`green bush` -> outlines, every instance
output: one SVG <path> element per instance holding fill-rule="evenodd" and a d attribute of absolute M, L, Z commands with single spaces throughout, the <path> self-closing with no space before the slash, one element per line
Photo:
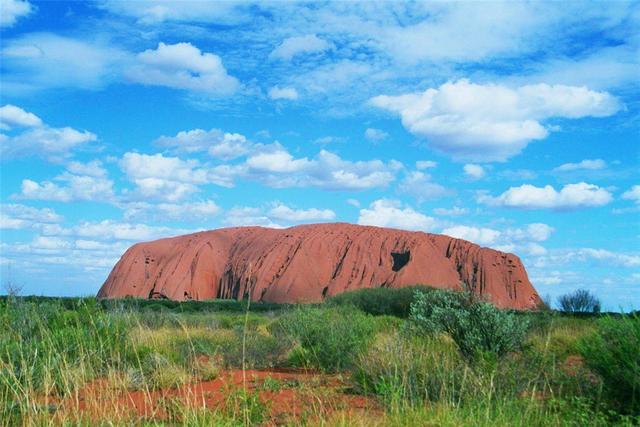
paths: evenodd
<path fill-rule="evenodd" d="M 299 345 L 301 349 L 295 354 L 299 361 L 309 366 L 328 371 L 340 370 L 351 366 L 358 354 L 366 348 L 375 331 L 375 325 L 369 316 L 356 309 L 348 307 L 329 307 L 325 308 L 305 307 L 300 307 L 284 315 L 270 327 L 274 335 L 284 340 L 288 340 L 292 346 Z"/>
<path fill-rule="evenodd" d="M 414 295 L 417 290 L 425 290 L 432 289 L 425 286 L 411 286 L 413 287 L 395 288 L 370 288 L 347 292 L 339 294 L 327 300 L 328 304 L 335 305 L 350 305 L 354 306 L 368 314 L 376 315 L 390 315 L 402 318 L 409 317 L 411 304 L 413 300 Z"/>
<path fill-rule="evenodd" d="M 599 374 L 604 383 L 606 394 L 617 409 L 625 413 L 640 414 L 640 315 L 630 315 L 619 318 L 607 317 L 598 320 L 596 332 L 582 339 L 579 343 L 578 348 L 587 366 Z"/>
<path fill-rule="evenodd" d="M 441 332 L 449 333 L 465 357 L 472 358 L 484 354 L 501 356 L 519 349 L 523 344 L 528 327 L 527 319 L 514 313 L 499 309 L 487 302 L 476 300 L 471 294 L 444 290 L 435 290 L 427 292 L 417 291 L 411 307 L 410 319 L 420 332 L 429 335 Z"/>

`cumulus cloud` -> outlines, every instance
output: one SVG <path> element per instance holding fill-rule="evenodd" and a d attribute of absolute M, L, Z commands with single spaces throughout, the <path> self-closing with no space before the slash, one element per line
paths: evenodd
<path fill-rule="evenodd" d="M 371 99 L 372 105 L 399 114 L 405 128 L 414 134 L 426 138 L 431 146 L 457 160 L 486 161 L 504 161 L 518 154 L 532 141 L 546 138 L 552 128 L 543 124 L 546 119 L 557 118 L 607 117 L 620 110 L 620 102 L 607 92 L 592 91 L 585 87 L 539 84 L 512 88 L 497 84 L 475 84 L 465 79 L 454 82 L 448 82 L 437 88 L 431 88 L 419 93 L 412 93 L 396 96 L 379 95 Z"/>
<path fill-rule="evenodd" d="M 103 0 L 99 6 L 113 13 L 132 17 L 137 19 L 139 23 L 149 25 L 161 24 L 165 22 L 190 22 L 213 23 L 230 25 L 245 22 L 251 18 L 251 4 L 242 2 L 224 1 L 208 2 L 184 0 L 138 0 L 130 2 L 125 2 L 118 0 Z"/>
<path fill-rule="evenodd" d="M 332 49 L 333 45 L 325 40 L 318 37 L 314 34 L 309 35 L 291 37 L 286 39 L 271 52 L 270 58 L 288 61 L 299 55 L 306 54 L 323 52 Z"/>
<path fill-rule="evenodd" d="M 174 137 L 162 136 L 155 141 L 157 145 L 170 148 L 177 152 L 189 153 L 202 152 L 206 152 L 213 157 L 219 158 L 223 160 L 230 160 L 244 155 L 248 153 L 252 147 L 252 143 L 243 135 L 236 133 L 227 133 L 217 129 L 212 129 L 208 131 L 200 129 L 195 129 L 187 131 L 180 131 Z"/>
<path fill-rule="evenodd" d="M 496 243 L 501 235 L 500 231 L 488 228 L 482 228 L 462 225 L 458 225 L 443 229 L 442 234 L 470 241 L 482 245 L 490 245 Z"/>
<path fill-rule="evenodd" d="M 640 266 L 640 255 L 636 253 L 630 253 L 616 252 L 608 250 L 595 248 L 569 248 L 556 250 L 552 252 L 547 256 L 538 258 L 535 263 L 536 268 L 546 267 L 556 265 L 562 265 L 577 262 L 589 262 L 596 261 L 608 265 L 616 265 L 624 267 L 635 267 Z"/>
<path fill-rule="evenodd" d="M 277 86 L 275 86 L 270 89 L 268 93 L 269 97 L 273 100 L 278 100 L 282 99 L 289 100 L 297 100 L 299 96 L 297 89 L 289 87 L 285 87 L 281 88 Z"/>
<path fill-rule="evenodd" d="M 458 206 L 455 206 L 450 209 L 444 208 L 436 208 L 433 210 L 435 214 L 445 216 L 457 216 L 466 215 L 470 211 L 466 208 L 462 208 Z"/>
<path fill-rule="evenodd" d="M 11 132 L 7 134 L 0 134 L 0 157 L 7 159 L 28 156 L 39 156 L 51 161 L 59 161 L 70 156 L 73 150 L 78 147 L 97 140 L 97 136 L 90 132 L 77 130 L 69 127 L 59 128 L 49 127 L 36 115 L 13 105 L 6 105 L 0 108 L 0 129 Z"/>
<path fill-rule="evenodd" d="M 538 243 L 548 240 L 555 228 L 543 223 L 532 223 L 523 228 L 509 228 L 502 230 L 497 230 L 492 228 L 461 225 L 450 226 L 443 229 L 441 233 L 450 236 L 470 241 L 476 244 L 490 246 L 495 249 L 506 252 L 514 252 L 527 255 L 536 256 L 540 256 L 546 254 L 547 250 Z"/>
<path fill-rule="evenodd" d="M 334 220 L 336 216 L 334 211 L 327 209 L 318 209 L 314 208 L 306 209 L 294 209 L 283 204 L 278 204 L 268 211 L 268 216 L 271 218 L 284 221 L 291 222 L 321 221 Z"/>
<path fill-rule="evenodd" d="M 76 39 L 49 33 L 30 33 L 25 35 L 3 42 L 2 57 L 4 65 L 3 74 L 3 89 L 12 93 L 21 93 L 44 89 L 69 87 L 87 89 L 99 89 L 119 77 L 122 65 L 128 61 L 130 54 L 122 50 L 103 43 L 89 39 Z"/>
<path fill-rule="evenodd" d="M 235 227 L 240 226 L 260 226 L 274 228 L 283 228 L 283 226 L 275 222 L 265 214 L 261 208 L 253 207 L 246 207 L 236 206 L 227 211 L 223 220 L 224 224 Z"/>
<path fill-rule="evenodd" d="M 140 53 L 136 56 L 136 63 L 130 67 L 126 72 L 127 77 L 134 82 L 155 86 L 162 86 L 190 91 L 197 94 L 204 94 L 224 96 L 233 94 L 239 87 L 239 81 L 228 74 L 219 56 L 212 53 L 202 52 L 190 43 L 167 44 L 160 42 L 155 50 L 150 49 Z"/>
<path fill-rule="evenodd" d="M 606 168 L 607 164 L 604 160 L 600 159 L 595 159 L 591 160 L 589 159 L 585 159 L 580 162 L 576 163 L 566 163 L 554 168 L 554 171 L 561 172 L 566 172 L 578 170 L 600 170 Z"/>
<path fill-rule="evenodd" d="M 62 221 L 62 217 L 53 210 L 49 208 L 36 208 L 20 204 L 0 204 L 0 229 L 23 229 L 32 227 L 40 224 L 57 223 Z"/>
<path fill-rule="evenodd" d="M 54 178 L 55 182 L 49 181 L 38 182 L 28 179 L 23 180 L 21 186 L 21 192 L 16 198 L 25 199 L 67 202 L 80 201 L 88 201 L 111 202 L 114 200 L 113 182 L 108 178 L 73 174 L 66 172 Z"/>
<path fill-rule="evenodd" d="M 431 181 L 431 176 L 426 173 L 418 171 L 414 171 L 408 173 L 398 186 L 399 191 L 408 194 L 412 196 L 421 203 L 425 201 L 439 198 L 445 196 L 451 192 L 441 185 Z"/>
<path fill-rule="evenodd" d="M 472 180 L 478 180 L 482 178 L 486 175 L 486 171 L 485 170 L 482 166 L 475 164 L 465 164 L 463 168 L 465 175 Z"/>
<path fill-rule="evenodd" d="M 313 158 L 304 157 L 296 158 L 292 155 L 279 143 L 258 146 L 255 151 L 248 156 L 245 162 L 233 169 L 236 175 L 250 179 L 259 180 L 264 184 L 278 188 L 310 186 L 330 190 L 362 190 L 386 186 L 395 179 L 395 174 L 402 166 L 399 162 L 392 160 L 386 163 L 379 160 L 359 161 L 344 160 L 337 155 L 326 150 L 322 150 Z"/>
<path fill-rule="evenodd" d="M 382 227 L 388 227 L 411 230 L 432 231 L 437 227 L 437 220 L 433 218 L 416 211 L 409 206 L 405 206 L 398 200 L 380 199 L 371 203 L 368 208 L 359 210 L 358 224 L 365 225 L 370 225 Z"/>
<path fill-rule="evenodd" d="M 185 160 L 175 157 L 166 157 L 161 154 L 149 155 L 129 152 L 124 154 L 119 164 L 128 179 L 136 185 L 134 192 L 125 192 L 125 199 L 132 201 L 147 201 L 151 200 L 167 202 L 178 202 L 199 191 L 198 185 L 215 182 L 215 179 L 206 168 L 202 167 L 197 160 Z"/>
<path fill-rule="evenodd" d="M 379 142 L 388 138 L 388 133 L 382 130 L 374 128 L 367 128 L 364 134 L 366 139 L 373 142 Z"/>
<path fill-rule="evenodd" d="M 195 221 L 207 221 L 218 215 L 223 210 L 212 200 L 178 203 L 161 203 L 135 202 L 124 205 L 124 216 L 126 220 L 139 219 L 139 218 L 150 219 L 159 222 L 170 220 Z"/>
<path fill-rule="evenodd" d="M 26 0 L 0 0 L 0 9 L 2 9 L 2 14 L 0 14 L 0 27 L 10 27 L 16 24 L 18 19 L 29 15 L 34 9 L 32 5 Z"/>
<path fill-rule="evenodd" d="M 38 127 L 43 124 L 41 119 L 34 114 L 26 111 L 19 107 L 9 104 L 6 105 L 0 108 L 0 129 L 7 130 L 11 129 L 13 126 L 22 127 Z"/>
<path fill-rule="evenodd" d="M 626 191 L 622 194 L 622 198 L 627 200 L 631 200 L 635 202 L 636 204 L 640 204 L 640 185 L 635 185 L 630 188 L 630 189 Z"/>
<path fill-rule="evenodd" d="M 554 209 L 561 210 L 603 206 L 611 202 L 612 196 L 609 191 L 596 185 L 581 182 L 574 184 L 568 184 L 558 191 L 549 185 L 542 187 L 537 187 L 532 185 L 526 184 L 519 187 L 512 187 L 497 197 L 492 197 L 486 194 L 481 194 L 478 198 L 478 202 L 490 205 L 515 208 L 532 209 Z"/>
<path fill-rule="evenodd" d="M 423 170 L 437 167 L 437 162 L 428 160 L 425 160 L 421 161 L 416 161 L 415 166 L 416 164 L 416 169 L 421 170 Z"/>

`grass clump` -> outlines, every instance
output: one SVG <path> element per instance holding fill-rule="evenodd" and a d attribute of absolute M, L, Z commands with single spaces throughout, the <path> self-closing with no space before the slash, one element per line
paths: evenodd
<path fill-rule="evenodd" d="M 640 415 L 640 316 L 633 314 L 616 319 L 611 317 L 600 318 L 596 323 L 596 331 L 580 340 L 578 348 L 587 366 L 597 373 L 602 378 L 605 388 L 605 395 L 613 406 L 624 413 Z"/>
<path fill-rule="evenodd" d="M 300 307 L 282 316 L 272 327 L 273 332 L 278 336 L 299 346 L 292 356 L 294 363 L 317 368 L 327 371 L 336 371 L 350 367 L 359 353 L 365 350 L 375 331 L 375 327 L 369 316 L 355 309 L 348 307 L 317 308 L 311 307 Z"/>
<path fill-rule="evenodd" d="M 384 401 L 392 407 L 406 404 L 415 405 L 423 401 L 439 402 L 437 401 L 458 402 L 461 398 L 470 373 L 455 344 L 447 337 L 442 335 L 423 338 L 395 332 L 379 334 L 366 352 L 359 356 L 352 377 L 359 391 L 380 395 Z"/>
<path fill-rule="evenodd" d="M 471 294 L 442 290 L 433 290 L 428 292 L 417 291 L 412 304 L 410 318 L 417 331 L 427 335 L 446 333 L 450 335 L 464 355 L 469 358 L 485 355 L 501 356 L 520 349 L 525 339 L 528 327 L 528 321 L 523 317 L 498 308 L 487 302 L 476 300 Z"/>

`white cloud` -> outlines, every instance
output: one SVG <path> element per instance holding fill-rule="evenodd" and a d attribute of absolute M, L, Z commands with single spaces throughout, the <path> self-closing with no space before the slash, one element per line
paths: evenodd
<path fill-rule="evenodd" d="M 270 89 L 268 93 L 269 97 L 273 100 L 285 99 L 286 100 L 296 100 L 299 98 L 299 94 L 295 88 L 285 87 L 281 88 L 277 86 L 275 86 Z"/>
<path fill-rule="evenodd" d="M 159 203 L 155 204 L 144 202 L 137 202 L 129 203 L 124 206 L 124 216 L 126 220 L 138 218 L 147 218 L 156 221 L 178 220 L 191 221 L 207 221 L 218 215 L 223 210 L 212 200 L 205 201 L 174 203 Z"/>
<path fill-rule="evenodd" d="M 538 187 L 532 185 L 526 184 L 519 187 L 512 187 L 497 197 L 492 197 L 482 193 L 478 198 L 478 202 L 490 205 L 516 208 L 533 209 L 559 209 L 557 210 L 591 207 L 597 207 L 606 205 L 612 200 L 612 196 L 609 191 L 596 185 L 581 182 L 574 184 L 567 184 L 559 191 L 555 190 L 552 186 Z"/>
<path fill-rule="evenodd" d="M 624 267 L 635 267 L 640 266 L 640 255 L 636 253 L 628 253 L 614 252 L 609 250 L 593 248 L 573 248 L 569 249 L 562 249 L 553 251 L 547 256 L 538 258 L 535 263 L 535 268 L 540 268 L 555 265 L 561 265 L 578 262 L 588 262 L 597 261 L 606 265 L 616 265 Z"/>
<path fill-rule="evenodd" d="M 437 166 L 437 162 L 428 160 L 425 160 L 421 161 L 416 161 L 415 166 L 416 164 L 416 169 L 421 170 L 438 167 Z"/>
<path fill-rule="evenodd" d="M 138 0 L 134 1 L 104 0 L 99 5 L 110 12 L 136 18 L 140 24 L 152 25 L 170 21 L 177 22 L 190 22 L 213 23 L 232 25 L 247 21 L 251 18 L 251 4 L 247 2 L 221 1 L 211 2 L 176 0 Z"/>
<path fill-rule="evenodd" d="M 66 172 L 54 178 L 56 182 L 46 181 L 38 182 L 28 179 L 23 180 L 21 186 L 21 192 L 18 198 L 23 199 L 41 200 L 65 202 L 82 201 L 91 201 L 112 202 L 114 199 L 113 182 L 105 177 L 99 177 L 84 175 L 77 175 Z M 62 185 L 55 183 L 59 181 Z"/>
<path fill-rule="evenodd" d="M 248 207 L 234 207 L 226 212 L 223 222 L 227 225 L 236 227 L 237 226 L 260 226 L 274 228 L 282 228 L 282 226 L 272 221 L 260 208 Z"/>
<path fill-rule="evenodd" d="M 0 228 L 5 229 L 20 229 L 29 228 L 40 224 L 57 223 L 62 221 L 62 217 L 53 210 L 49 208 L 36 208 L 19 204 L 2 204 L 0 207 Z"/>
<path fill-rule="evenodd" d="M 33 11 L 33 7 L 27 0 L 0 0 L 0 9 L 2 10 L 2 14 L 0 14 L 0 27 L 11 27 L 16 23 L 19 18 L 27 16 Z"/>
<path fill-rule="evenodd" d="M 101 42 L 96 42 L 89 39 L 76 39 L 49 33 L 29 33 L 3 42 L 2 57 L 5 68 L 3 72 L 3 90 L 19 94 L 35 90 L 69 87 L 87 89 L 97 89 L 119 77 L 121 66 L 129 60 L 129 53 Z"/>
<path fill-rule="evenodd" d="M 640 185 L 635 185 L 630 188 L 630 189 L 626 191 L 622 194 L 622 198 L 627 200 L 631 200 L 635 202 L 636 204 L 640 204 Z"/>
<path fill-rule="evenodd" d="M 70 162 L 66 167 L 69 172 L 76 175 L 83 175 L 95 177 L 106 177 L 107 173 L 106 169 L 102 166 L 102 162 L 98 160 L 93 160 L 87 163 L 75 161 Z"/>
<path fill-rule="evenodd" d="M 356 199 L 350 198 L 351 199 L 347 199 L 347 203 L 352 206 L 358 208 L 361 206 L 360 201 Z"/>
<path fill-rule="evenodd" d="M 96 239 L 102 241 L 114 240 L 135 241 L 142 241 L 168 237 L 185 234 L 192 230 L 176 229 L 160 226 L 152 226 L 138 223 L 138 224 L 114 221 L 115 220 L 104 220 L 99 222 L 82 222 L 70 229 L 64 230 L 63 234 L 86 238 Z"/>
<path fill-rule="evenodd" d="M 291 222 L 320 221 L 333 220 L 336 216 L 334 211 L 327 209 L 318 209 L 314 208 L 306 209 L 293 209 L 283 204 L 278 204 L 268 211 L 268 216 L 271 218 L 284 221 Z"/>
<path fill-rule="evenodd" d="M 442 234 L 448 235 L 452 237 L 458 238 L 470 241 L 477 244 L 484 245 L 491 245 L 497 242 L 501 235 L 500 231 L 488 228 L 480 228 L 461 225 L 449 227 L 442 230 Z"/>
<path fill-rule="evenodd" d="M 482 178 L 486 175 L 486 171 L 485 170 L 482 166 L 475 164 L 465 164 L 463 168 L 465 175 L 469 178 L 473 180 L 478 180 Z"/>
<path fill-rule="evenodd" d="M 403 206 L 401 202 L 396 200 L 380 199 L 371 203 L 368 209 L 361 209 L 359 215 L 358 224 L 365 225 L 370 225 L 382 227 L 388 227 L 411 230 L 432 231 L 436 228 L 437 220 L 416 211 L 408 206 Z"/>
<path fill-rule="evenodd" d="M 250 154 L 244 163 L 233 167 L 225 172 L 234 176 L 257 180 L 265 185 L 277 188 L 298 187 L 305 187 L 309 186 L 331 190 L 362 190 L 379 187 L 384 187 L 394 180 L 396 171 L 403 166 L 398 162 L 393 160 L 386 163 L 379 160 L 361 161 L 348 161 L 326 150 L 322 150 L 313 158 L 304 157 L 296 158 L 292 155 L 279 143 L 256 146 L 254 152 Z"/>
<path fill-rule="evenodd" d="M 425 201 L 439 198 L 445 196 L 451 192 L 444 187 L 431 181 L 430 175 L 426 173 L 418 171 L 414 171 L 408 173 L 403 180 L 399 183 L 398 188 L 401 192 L 409 194 L 417 199 L 421 203 Z"/>
<path fill-rule="evenodd" d="M 288 61 L 299 55 L 313 53 L 323 52 L 332 49 L 333 45 L 325 40 L 318 37 L 314 34 L 309 35 L 292 37 L 286 39 L 270 53 L 270 59 L 278 59 Z"/>
<path fill-rule="evenodd" d="M 601 159 L 595 159 L 591 160 L 589 159 L 585 159 L 580 162 L 576 163 L 566 163 L 554 168 L 554 171 L 563 172 L 573 171 L 578 170 L 600 170 L 608 167 L 605 161 Z"/>
<path fill-rule="evenodd" d="M 129 180 L 137 186 L 132 193 L 124 193 L 129 200 L 146 201 L 153 200 L 169 202 L 177 202 L 199 191 L 198 185 L 210 183 L 216 181 L 215 177 L 211 176 L 210 171 L 202 167 L 197 160 L 183 160 L 176 157 L 166 157 L 161 154 L 149 155 L 130 152 L 124 154 L 119 163 L 121 168 Z"/>
<path fill-rule="evenodd" d="M 167 44 L 160 42 L 156 50 L 149 49 L 136 55 L 136 64 L 132 66 L 126 71 L 126 75 L 131 81 L 148 85 L 162 86 L 190 91 L 198 94 L 221 95 L 232 95 L 239 87 L 238 80 L 228 74 L 219 56 L 214 54 L 201 51 L 190 43 Z"/>
<path fill-rule="evenodd" d="M 522 254 L 533 256 L 540 256 L 546 254 L 547 250 L 538 243 L 548 240 L 555 229 L 543 223 L 532 223 L 523 228 L 509 228 L 502 230 L 497 230 L 492 228 L 461 225 L 456 225 L 444 228 L 442 234 L 470 241 L 477 244 L 490 246 L 495 249 L 505 252 L 516 252 Z"/>
<path fill-rule="evenodd" d="M 467 208 L 463 208 L 456 206 L 454 206 L 454 207 L 450 209 L 442 208 L 436 208 L 433 210 L 435 214 L 445 216 L 458 216 L 465 215 L 470 212 Z"/>
<path fill-rule="evenodd" d="M 5 159 L 34 155 L 39 156 L 51 161 L 59 161 L 70 156 L 73 150 L 90 142 L 97 141 L 97 135 L 87 131 L 79 131 L 70 127 L 58 128 L 50 127 L 43 123 L 41 119 L 34 114 L 12 105 L 5 105 L 0 110 L 0 129 L 11 130 L 11 135 L 0 134 L 0 156 Z"/>
<path fill-rule="evenodd" d="M 212 156 L 224 160 L 228 160 L 245 155 L 249 152 L 252 147 L 252 143 L 243 135 L 236 133 L 226 133 L 218 129 L 212 129 L 208 131 L 200 129 L 194 129 L 189 131 L 181 131 L 173 137 L 162 136 L 155 141 L 159 146 L 173 148 L 176 152 L 193 153 L 202 151 L 206 151 Z"/>
<path fill-rule="evenodd" d="M 378 142 L 384 140 L 388 138 L 388 133 L 382 130 L 374 128 L 367 128 L 364 134 L 366 139 L 373 142 Z"/>
<path fill-rule="evenodd" d="M 466 80 L 445 83 L 436 89 L 432 88 L 420 93 L 411 93 L 398 96 L 379 95 L 371 99 L 372 105 L 399 114 L 405 128 L 414 134 L 426 138 L 434 148 L 459 160 L 484 161 L 503 161 L 519 153 L 532 141 L 546 138 L 551 128 L 541 122 L 551 118 L 603 117 L 612 115 L 620 109 L 620 104 L 616 98 L 606 92 L 596 92 L 583 87 L 541 84 L 521 86 L 514 89 L 498 84 L 474 84 Z"/>
<path fill-rule="evenodd" d="M 19 107 L 9 104 L 6 105 L 0 108 L 0 129 L 7 130 L 14 126 L 23 127 L 38 127 L 42 125 L 42 120 L 34 114 L 26 111 Z"/>

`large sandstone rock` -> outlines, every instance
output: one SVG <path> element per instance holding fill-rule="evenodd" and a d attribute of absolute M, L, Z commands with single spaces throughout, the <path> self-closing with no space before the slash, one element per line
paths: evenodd
<path fill-rule="evenodd" d="M 273 229 L 258 227 L 227 228 L 137 244 L 128 249 L 113 269 L 97 295 L 102 298 L 135 297 L 203 300 L 217 298 L 242 298 L 249 294 L 254 301 L 281 302 L 318 302 L 329 296 L 346 291 L 374 287 L 400 287 L 418 284 L 460 290 L 466 286 L 474 292 L 485 296 L 498 306 L 522 309 L 535 308 L 541 300 L 529 280 L 524 267 L 517 256 L 478 246 L 470 242 L 441 235 L 341 223 L 296 226 L 288 229 Z"/>

